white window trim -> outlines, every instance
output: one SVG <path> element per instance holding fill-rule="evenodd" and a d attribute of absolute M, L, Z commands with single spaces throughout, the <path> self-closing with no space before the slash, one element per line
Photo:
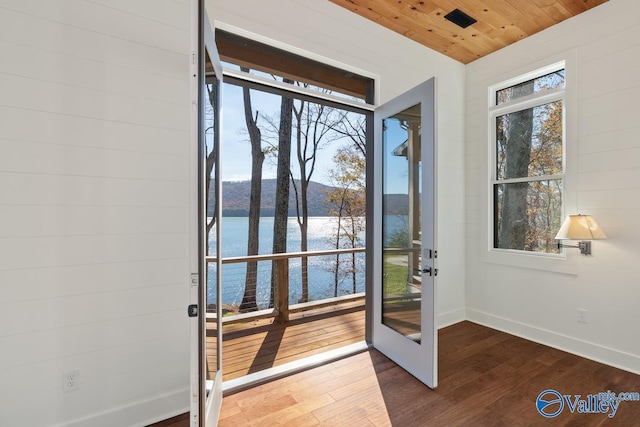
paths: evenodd
<path fill-rule="evenodd" d="M 534 106 L 560 99 L 564 100 L 564 144 L 563 205 L 563 216 L 577 212 L 577 118 L 577 50 L 573 49 L 509 71 L 497 78 L 488 88 L 486 109 L 486 160 L 483 165 L 483 172 L 486 179 L 483 188 L 482 231 L 480 252 L 482 261 L 516 267 L 533 269 L 574 275 L 578 273 L 578 251 L 564 251 L 560 254 L 548 254 L 515 250 L 499 249 L 493 247 L 493 184 L 495 183 L 493 167 L 495 156 L 495 117 L 511 111 L 517 111 L 529 105 Z M 495 91 L 556 71 L 565 68 L 565 80 L 564 97 L 561 90 L 553 90 L 519 99 L 516 107 L 508 103 L 495 106 Z M 525 179 L 530 181 L 536 177 Z"/>
<path fill-rule="evenodd" d="M 272 79 L 268 79 L 261 76 L 242 71 L 238 71 L 227 67 L 223 67 L 223 76 L 228 76 L 249 82 L 257 83 L 269 87 L 281 89 L 287 92 L 311 97 L 319 100 L 333 102 L 345 106 L 353 107 L 360 110 L 367 111 L 374 111 L 376 106 L 363 102 L 352 101 L 347 98 L 304 88 L 304 87 L 282 82 Z"/>

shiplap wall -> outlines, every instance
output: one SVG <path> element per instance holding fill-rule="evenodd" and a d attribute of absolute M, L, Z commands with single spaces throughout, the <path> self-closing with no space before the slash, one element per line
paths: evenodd
<path fill-rule="evenodd" d="M 464 154 L 464 88 L 465 66 L 327 1 L 307 0 L 280 0 L 276 2 L 239 0 L 235 1 L 208 1 L 204 4 L 216 20 L 214 24 L 225 29 L 250 33 L 260 41 L 275 44 L 328 63 L 362 73 L 377 80 L 377 99 L 383 103 L 433 76 L 437 76 L 438 94 L 438 155 L 439 275 L 438 304 L 440 325 L 454 323 L 464 318 Z"/>
<path fill-rule="evenodd" d="M 613 0 L 605 4 L 468 65 L 467 70 L 467 177 L 466 192 L 467 220 L 467 316 L 472 320 L 636 372 L 640 372 L 640 255 L 637 243 L 640 237 L 640 140 L 640 79 L 637 72 L 640 65 L 640 26 L 637 21 L 640 3 L 634 0 Z M 482 171 L 487 161 L 487 87 L 506 73 L 538 63 L 566 50 L 577 51 L 577 166 L 577 183 L 571 190 L 578 199 L 576 213 L 592 214 L 608 236 L 608 240 L 593 242 L 593 256 L 578 256 L 577 276 L 482 262 L 481 249 L 487 247 L 486 237 L 482 235 L 482 210 L 487 208 L 486 201 L 479 195 L 486 194 L 487 180 Z M 587 324 L 577 323 L 577 308 L 587 309 Z"/>
<path fill-rule="evenodd" d="M 141 425 L 188 410 L 189 336 L 185 309 L 189 299 L 189 0 L 0 0 L 0 265 L 0 426 L 112 426 Z M 79 391 L 62 392 L 63 372 L 79 370 Z"/>

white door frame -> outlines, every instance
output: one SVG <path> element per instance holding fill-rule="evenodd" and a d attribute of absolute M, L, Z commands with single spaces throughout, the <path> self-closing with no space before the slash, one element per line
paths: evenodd
<path fill-rule="evenodd" d="M 216 361 L 217 369 L 213 381 L 207 381 L 207 393 L 205 419 L 205 426 L 217 426 L 220 414 L 223 394 L 222 365 L 222 314 L 218 312 L 216 318 L 216 330 L 218 335 L 216 341 Z M 204 46 L 213 66 L 216 77 L 219 81 L 217 103 L 221 103 L 223 87 L 222 83 L 223 79 L 222 65 L 216 45 L 213 27 L 210 23 L 210 18 L 205 8 L 203 15 Z M 216 214 L 218 219 L 216 223 L 216 252 L 217 256 L 216 269 L 216 307 L 222 307 L 222 225 L 222 203 L 217 203 L 218 209 Z M 216 197 L 220 198 L 222 193 L 221 176 L 221 144 L 217 144 L 218 150 L 215 172 Z M 216 131 L 219 137 L 222 131 L 221 108 L 218 107 L 218 115 L 215 119 L 217 126 Z M 201 182 L 203 203 L 206 207 L 206 197 L 204 193 L 205 183 Z M 207 283 L 203 283 L 203 291 L 206 307 L 207 289 Z M 206 342 L 203 342 L 202 352 L 206 360 Z M 204 329 L 203 341 L 206 341 L 206 325 Z M 202 157 L 203 164 L 207 156 L 205 152 Z M 207 266 L 205 262 L 204 267 L 206 272 Z M 206 371 L 201 374 L 206 377 Z M 203 230 L 206 224 L 202 224 Z M 205 180 L 211 177 L 204 177 Z M 204 139 L 204 129 L 202 135 Z"/>
<path fill-rule="evenodd" d="M 189 303 L 191 307 L 198 307 L 201 287 L 200 280 L 201 273 L 200 266 L 200 207 L 200 180 L 201 170 L 199 164 L 199 150 L 200 138 L 199 134 L 200 122 L 200 113 L 198 108 L 200 87 L 200 32 L 200 18 L 201 0 L 190 0 L 190 38 L 189 73 L 190 80 L 189 147 L 189 169 L 190 173 L 189 186 L 189 243 L 190 251 L 189 255 L 190 287 Z M 201 319 L 198 312 L 198 316 L 189 318 L 190 346 L 190 413 L 189 422 L 192 427 L 200 427 L 200 415 L 204 409 L 200 402 L 200 397 L 204 392 L 200 379 L 201 353 L 200 349 Z"/>
<path fill-rule="evenodd" d="M 212 61 L 216 75 L 222 81 L 222 68 L 214 39 L 214 35 L 203 0 L 190 0 L 190 141 L 189 168 L 191 177 L 189 187 L 190 273 L 190 305 L 196 305 L 197 316 L 190 319 L 190 412 L 189 423 L 190 427 L 214 426 L 218 424 L 222 400 L 222 377 L 221 362 L 222 356 L 221 317 L 217 316 L 218 328 L 217 369 L 214 381 L 207 381 L 206 334 L 207 278 L 206 247 L 206 240 L 209 236 L 204 236 L 206 213 L 205 179 L 210 179 L 204 176 L 206 153 L 204 135 L 204 106 L 206 105 L 204 91 L 205 77 L 204 73 L 205 51 Z M 220 280 L 217 280 L 218 292 L 217 308 L 221 306 Z M 218 224 L 216 241 L 220 242 L 220 228 Z M 220 269 L 219 264 L 217 270 L 219 279 Z M 218 166 L 215 173 L 219 176 Z"/>

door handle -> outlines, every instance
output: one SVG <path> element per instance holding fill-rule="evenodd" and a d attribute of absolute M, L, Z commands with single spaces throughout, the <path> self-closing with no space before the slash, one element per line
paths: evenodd
<path fill-rule="evenodd" d="M 198 308 L 197 304 L 193 304 L 188 306 L 188 317 L 197 317 L 198 315 Z"/>
<path fill-rule="evenodd" d="M 438 273 L 438 269 L 436 268 L 427 267 L 422 269 L 422 273 L 426 273 L 430 275 L 431 276 L 437 276 Z"/>

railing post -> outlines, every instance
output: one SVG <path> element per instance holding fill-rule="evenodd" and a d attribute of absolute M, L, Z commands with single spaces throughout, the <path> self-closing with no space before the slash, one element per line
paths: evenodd
<path fill-rule="evenodd" d="M 288 258 L 282 258 L 275 261 L 276 265 L 276 304 L 278 313 L 276 319 L 277 322 L 281 323 L 285 323 L 289 321 L 289 265 Z"/>

